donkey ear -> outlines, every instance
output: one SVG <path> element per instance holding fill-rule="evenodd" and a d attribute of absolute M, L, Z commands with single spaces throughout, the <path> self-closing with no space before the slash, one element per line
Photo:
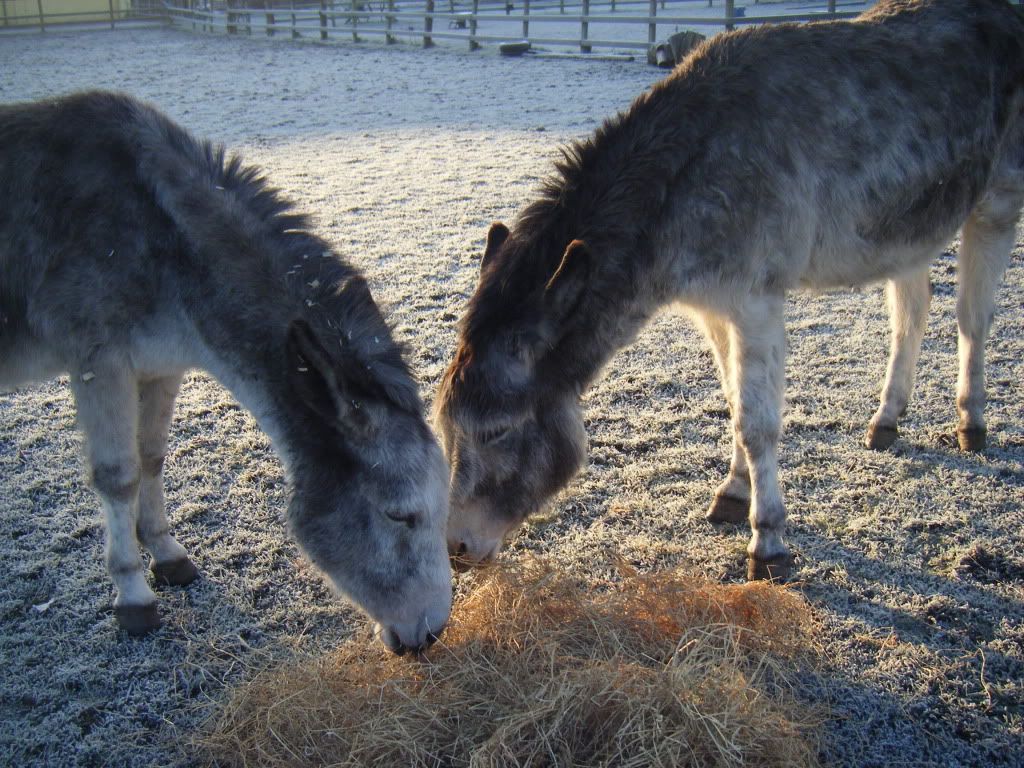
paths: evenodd
<path fill-rule="evenodd" d="M 568 245 L 559 266 L 546 285 L 544 297 L 545 304 L 554 317 L 556 323 L 561 323 L 575 311 L 584 293 L 589 279 L 591 257 L 588 246 L 581 240 L 573 240 Z"/>
<path fill-rule="evenodd" d="M 347 393 L 343 377 L 339 376 L 339 366 L 332 361 L 328 353 L 316 337 L 311 327 L 303 320 L 294 320 L 288 329 L 287 344 L 288 379 L 299 400 L 314 414 L 345 432 L 364 432 L 368 426 L 366 414 L 360 412 L 359 402 Z"/>
<path fill-rule="evenodd" d="M 485 249 L 480 268 L 481 274 L 486 266 L 501 247 L 507 239 L 510 233 L 508 228 L 502 222 L 493 222 L 488 232 Z"/>

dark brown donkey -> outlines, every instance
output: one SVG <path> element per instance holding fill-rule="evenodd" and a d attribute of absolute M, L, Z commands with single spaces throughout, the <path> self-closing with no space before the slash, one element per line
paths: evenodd
<path fill-rule="evenodd" d="M 929 304 L 928 264 L 962 228 L 958 314 L 961 361 L 957 401 L 961 447 L 975 451 L 985 446 L 983 348 L 993 314 L 993 293 L 1008 260 L 1024 195 L 1024 15 L 1001 0 L 884 0 L 854 21 L 767 26 L 715 37 L 697 49 L 670 75 L 587 139 L 567 147 L 556 173 L 510 229 L 496 223 L 488 234 L 479 284 L 462 322 L 458 348 L 440 389 L 438 420 L 453 469 L 448 549 L 471 563 L 493 558 L 507 535 L 571 480 L 585 459 L 586 442 L 579 399 L 615 351 L 628 344 L 658 309 L 681 304 L 695 315 L 711 343 L 732 415 L 734 446 L 731 467 L 707 514 L 712 522 L 750 520 L 749 578 L 786 576 L 793 561 L 783 538 L 786 515 L 777 470 L 784 378 L 784 302 L 789 290 L 838 288 L 886 279 L 892 318 L 892 351 L 880 406 L 868 426 L 867 445 L 884 449 L 897 437 L 897 418 L 907 405 Z"/>
<path fill-rule="evenodd" d="M 86 441 L 91 480 L 102 501 L 107 523 L 107 564 L 117 591 L 114 610 L 122 627 L 135 634 L 159 626 L 155 596 L 144 576 L 139 543 L 150 553 L 157 582 L 189 583 L 197 571 L 168 530 L 161 475 L 173 405 L 184 370 L 196 367 L 211 371 L 255 416 L 284 460 L 291 487 L 289 526 L 305 552 L 337 586 L 379 622 L 383 641 L 394 650 L 423 647 L 446 624 L 451 602 L 451 579 L 445 542 L 448 472 L 440 449 L 425 422 L 417 387 L 361 275 L 332 251 L 264 180 L 258 171 L 193 138 L 155 110 L 125 96 L 95 92 L 31 104 L 0 107 L 0 391 L 67 371 Z"/>

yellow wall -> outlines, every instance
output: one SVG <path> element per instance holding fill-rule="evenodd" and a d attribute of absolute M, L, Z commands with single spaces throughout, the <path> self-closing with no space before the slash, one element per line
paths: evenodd
<path fill-rule="evenodd" d="M 45 23 L 49 24 L 67 22 L 97 21 L 110 20 L 110 0 L 42 0 L 42 5 Z M 0 0 L 0 5 L 4 6 L 0 14 L 0 25 L 37 25 L 39 9 L 38 0 Z M 113 0 L 114 13 L 119 17 L 131 7 L 131 0 Z M 87 14 L 80 16 L 61 16 L 58 14 L 80 14 Z M 27 16 L 31 18 L 14 19 L 18 16 Z"/>

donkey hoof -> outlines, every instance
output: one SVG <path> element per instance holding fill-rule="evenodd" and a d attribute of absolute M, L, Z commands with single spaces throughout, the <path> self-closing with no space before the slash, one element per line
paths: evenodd
<path fill-rule="evenodd" d="M 153 630 L 159 629 L 161 623 L 156 602 L 144 605 L 127 605 L 115 606 L 115 616 L 120 627 L 132 636 L 142 636 Z"/>
<path fill-rule="evenodd" d="M 957 435 L 960 450 L 967 452 L 980 452 L 986 449 L 987 431 L 983 426 L 982 428 L 958 428 Z"/>
<path fill-rule="evenodd" d="M 150 568 L 157 584 L 168 586 L 185 586 L 193 582 L 198 577 L 198 570 L 186 556 L 181 559 L 163 563 L 152 562 Z"/>
<path fill-rule="evenodd" d="M 899 435 L 898 429 L 895 425 L 891 426 L 883 425 L 870 425 L 866 434 L 864 443 L 867 448 L 880 451 L 888 449 L 897 439 Z"/>
<path fill-rule="evenodd" d="M 766 580 L 776 582 L 784 582 L 789 580 L 793 572 L 795 557 L 789 553 L 784 553 L 768 559 L 761 559 L 748 555 L 748 562 L 747 581 Z"/>
<path fill-rule="evenodd" d="M 750 500 L 722 494 L 718 494 L 714 499 L 706 514 L 706 519 L 712 523 L 743 523 L 749 518 Z"/>

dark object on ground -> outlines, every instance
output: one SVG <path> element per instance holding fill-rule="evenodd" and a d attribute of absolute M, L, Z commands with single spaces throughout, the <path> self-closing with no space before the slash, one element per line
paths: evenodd
<path fill-rule="evenodd" d="M 512 41 L 499 44 L 499 50 L 501 55 L 510 56 L 519 56 L 530 50 L 531 45 L 529 41 L 525 40 L 519 41 Z"/>
<path fill-rule="evenodd" d="M 666 41 L 650 47 L 647 54 L 648 63 L 653 66 L 657 66 L 669 69 L 682 60 L 689 52 L 706 39 L 704 35 L 691 31 L 683 31 L 670 36 Z"/>

